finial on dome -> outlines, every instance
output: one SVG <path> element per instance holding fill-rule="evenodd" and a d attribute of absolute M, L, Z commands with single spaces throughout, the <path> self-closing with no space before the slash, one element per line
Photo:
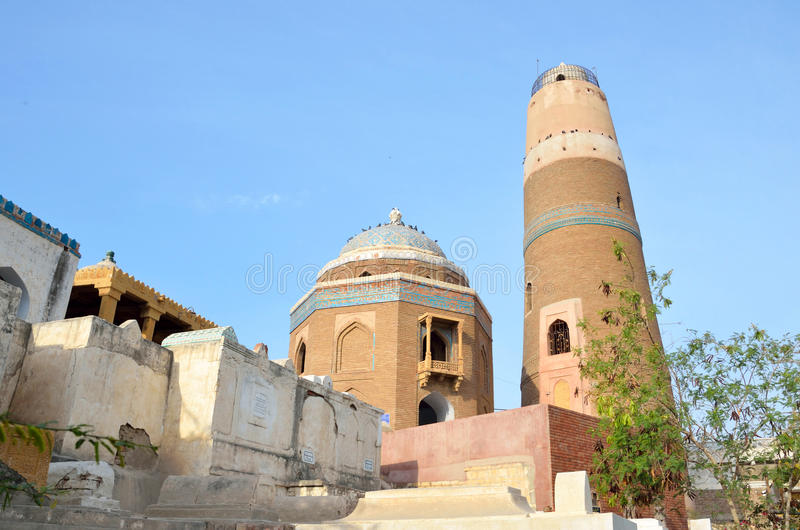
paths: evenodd
<path fill-rule="evenodd" d="M 389 216 L 391 224 L 395 224 L 398 225 L 403 224 L 402 221 L 402 214 L 397 208 L 393 208 L 390 213 Z"/>

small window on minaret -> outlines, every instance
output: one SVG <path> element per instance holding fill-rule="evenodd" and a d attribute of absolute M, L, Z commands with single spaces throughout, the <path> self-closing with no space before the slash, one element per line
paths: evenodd
<path fill-rule="evenodd" d="M 566 79 L 564 75 L 565 74 L 558 74 L 556 78 L 556 81 L 564 81 Z"/>
<path fill-rule="evenodd" d="M 617 193 L 616 199 L 617 205 L 617 207 L 621 210 L 623 210 L 624 203 L 620 193 Z"/>
<path fill-rule="evenodd" d="M 368 277 L 372 275 L 369 272 L 365 271 L 360 274 L 360 277 Z"/>
<path fill-rule="evenodd" d="M 549 351 L 551 355 L 555 355 L 570 352 L 570 338 L 568 325 L 563 320 L 557 319 L 550 325 L 548 333 Z"/>
<path fill-rule="evenodd" d="M 531 283 L 527 283 L 525 294 L 525 308 L 526 312 L 531 311 L 532 307 L 532 285 Z"/>

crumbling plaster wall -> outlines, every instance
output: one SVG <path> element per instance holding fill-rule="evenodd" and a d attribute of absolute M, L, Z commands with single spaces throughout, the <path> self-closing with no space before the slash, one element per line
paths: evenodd
<path fill-rule="evenodd" d="M 361 490 L 373 489 L 379 486 L 380 429 L 380 410 L 325 385 L 297 377 L 293 370 L 273 362 L 238 344 L 231 328 L 216 328 L 172 335 L 163 344 L 174 352 L 174 360 L 166 416 L 166 430 L 160 460 L 160 471 L 175 475 L 212 475 L 257 474 L 268 483 L 287 484 L 303 480 L 317 480 Z"/>
<path fill-rule="evenodd" d="M 0 280 L 0 413 L 7 411 L 17 385 L 29 338 L 31 327 L 29 323 L 16 317 L 17 311 L 21 297 L 21 289 L 17 287 Z"/>
<path fill-rule="evenodd" d="M 120 426 L 127 423 L 147 431 L 153 444 L 158 445 L 161 441 L 171 356 L 168 350 L 141 338 L 141 332 L 134 320 L 117 327 L 93 315 L 79 318 L 33 324 L 27 352 L 10 409 L 11 416 L 20 421 L 34 423 L 52 421 L 58 426 L 90 424 L 97 434 L 118 436 Z M 89 443 L 75 450 L 73 434 L 57 433 L 54 450 L 62 455 L 85 460 L 94 459 L 93 449 Z M 100 457 L 111 464 L 115 456 L 101 450 Z"/>

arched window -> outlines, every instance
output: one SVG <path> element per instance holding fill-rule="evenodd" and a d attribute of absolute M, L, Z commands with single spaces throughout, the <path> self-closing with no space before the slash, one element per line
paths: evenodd
<path fill-rule="evenodd" d="M 563 320 L 557 319 L 549 327 L 548 335 L 549 351 L 551 355 L 565 353 L 570 351 L 570 338 L 568 325 Z"/>
<path fill-rule="evenodd" d="M 556 81 L 564 81 L 566 79 L 564 74 L 558 74 L 556 78 Z"/>
<path fill-rule="evenodd" d="M 306 348 L 305 344 L 301 343 L 296 356 L 296 369 L 298 374 L 303 374 L 305 370 Z"/>
<path fill-rule="evenodd" d="M 355 370 L 368 369 L 370 364 L 372 342 L 370 334 L 364 327 L 359 324 L 354 322 L 342 331 L 337 340 L 337 349 L 336 372 Z"/>
<path fill-rule="evenodd" d="M 364 271 L 358 276 L 361 277 L 368 277 L 372 275 L 368 272 L 368 271 Z"/>
<path fill-rule="evenodd" d="M 490 375 L 489 370 L 488 359 L 485 348 L 483 345 L 481 349 L 482 369 L 483 387 L 484 391 L 489 392 L 489 379 Z"/>
<path fill-rule="evenodd" d="M 447 351 L 447 343 L 437 331 L 431 331 L 431 345 L 430 349 L 431 353 L 431 359 L 435 361 L 448 361 Z M 422 347 L 422 360 L 425 360 L 425 355 L 428 350 L 427 345 L 427 335 L 423 336 Z"/>
<path fill-rule="evenodd" d="M 526 286 L 525 295 L 525 308 L 526 312 L 531 311 L 532 307 L 532 285 L 529 281 Z"/>

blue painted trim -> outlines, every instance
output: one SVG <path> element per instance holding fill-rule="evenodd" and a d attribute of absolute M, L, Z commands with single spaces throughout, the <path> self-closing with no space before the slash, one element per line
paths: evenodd
<path fill-rule="evenodd" d="M 58 229 L 53 227 L 49 224 L 44 223 L 38 218 L 31 213 L 24 210 L 9 200 L 0 195 L 0 214 L 52 243 L 65 248 L 79 259 L 81 255 L 78 250 L 80 246 L 75 239 L 71 239 L 66 233 L 61 233 Z"/>
<path fill-rule="evenodd" d="M 478 317 L 478 321 L 490 336 L 490 330 L 485 328 L 486 325 L 477 314 L 475 299 L 472 295 L 415 283 L 399 279 L 392 280 L 378 280 L 373 283 L 362 283 L 351 285 L 317 288 L 290 315 L 290 332 L 297 328 L 315 311 L 319 309 L 365 305 L 387 302 L 400 301 L 418 304 L 426 307 L 460 313 Z"/>
<path fill-rule="evenodd" d="M 605 205 L 578 204 L 561 207 L 546 212 L 532 221 L 527 229 L 523 244 L 523 253 L 538 238 L 550 232 L 567 226 L 586 225 L 598 225 L 621 229 L 630 233 L 641 242 L 642 240 L 638 227 L 634 218 L 626 214 L 620 209 Z"/>

